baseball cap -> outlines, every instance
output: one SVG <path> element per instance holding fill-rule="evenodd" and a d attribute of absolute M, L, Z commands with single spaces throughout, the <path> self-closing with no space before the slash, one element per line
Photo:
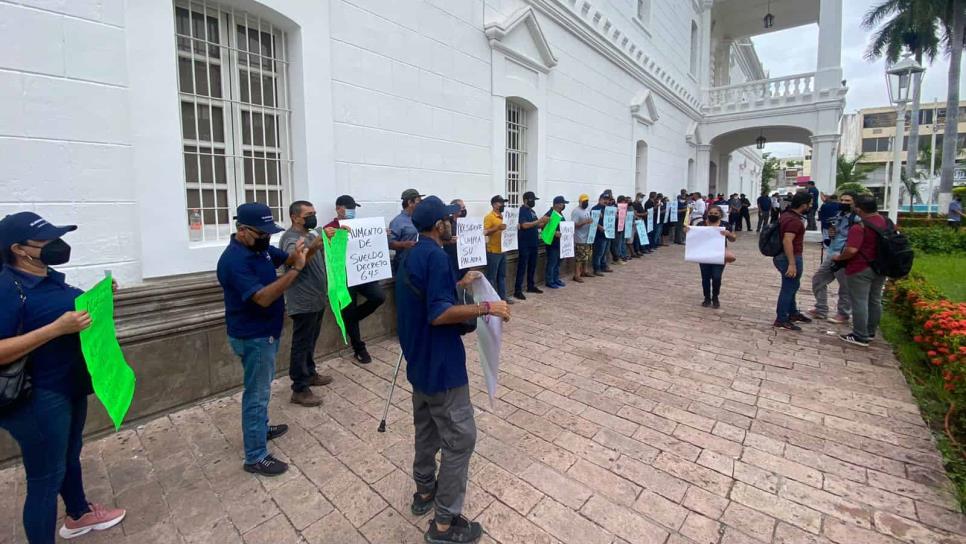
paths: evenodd
<path fill-rule="evenodd" d="M 503 196 L 499 195 L 496 195 L 491 198 L 491 204 L 498 203 L 498 202 L 503 203 L 507 201 Z"/>
<path fill-rule="evenodd" d="M 337 198 L 335 202 L 336 207 L 342 206 L 348 209 L 353 209 L 362 206 L 356 202 L 352 196 L 348 195 L 342 195 Z"/>
<path fill-rule="evenodd" d="M 587 194 L 580 194 L 578 200 L 579 202 L 588 201 L 589 201 L 589 195 Z"/>
<path fill-rule="evenodd" d="M 557 195 L 559 196 L 554 197 L 553 202 L 554 205 L 559 204 L 569 204 L 569 200 L 568 202 L 563 196 Z"/>
<path fill-rule="evenodd" d="M 413 199 L 418 197 L 422 197 L 426 196 L 421 194 L 415 189 L 408 189 L 402 192 L 401 199 L 404 200 Z"/>
<path fill-rule="evenodd" d="M 535 193 L 531 191 L 526 191 L 522 196 L 523 200 L 527 200 L 531 199 L 535 200 L 539 200 L 538 196 L 537 198 L 535 194 Z"/>
<path fill-rule="evenodd" d="M 253 228 L 269 234 L 274 234 L 285 231 L 285 229 L 277 225 L 274 221 L 270 208 L 266 204 L 254 202 L 242 204 L 237 209 L 235 219 L 239 224 Z"/>
<path fill-rule="evenodd" d="M 412 215 L 412 221 L 417 230 L 421 232 L 431 229 L 436 222 L 439 221 L 459 212 L 461 208 L 457 205 L 447 205 L 435 195 L 431 195 L 422 200 L 416 207 Z"/>
<path fill-rule="evenodd" d="M 46 241 L 58 239 L 67 233 L 76 230 L 76 225 L 54 226 L 34 212 L 20 212 L 5 216 L 0 222 L 0 242 L 5 249 L 14 244 L 24 243 L 28 240 Z"/>

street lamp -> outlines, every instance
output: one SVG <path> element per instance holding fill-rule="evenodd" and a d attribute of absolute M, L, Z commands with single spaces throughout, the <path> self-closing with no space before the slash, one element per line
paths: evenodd
<path fill-rule="evenodd" d="M 773 27 L 775 18 L 772 14 L 770 8 L 770 0 L 769 0 L 768 5 L 767 14 L 763 18 L 764 29 L 769 29 Z"/>
<path fill-rule="evenodd" d="M 901 155 L 904 144 L 905 111 L 912 89 L 912 82 L 915 75 L 925 71 L 907 52 L 903 58 L 886 71 L 887 88 L 890 101 L 896 105 L 896 130 L 893 142 L 893 167 L 891 185 L 888 202 L 889 214 L 894 223 L 898 223 L 898 206 L 901 183 Z"/>

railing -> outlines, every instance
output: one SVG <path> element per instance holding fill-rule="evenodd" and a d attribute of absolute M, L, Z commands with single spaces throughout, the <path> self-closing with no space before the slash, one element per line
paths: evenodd
<path fill-rule="evenodd" d="M 815 73 L 806 73 L 776 78 L 752 81 L 731 85 L 712 88 L 705 91 L 705 105 L 709 107 L 715 107 L 753 103 L 760 100 L 776 99 L 796 97 L 814 93 Z"/>

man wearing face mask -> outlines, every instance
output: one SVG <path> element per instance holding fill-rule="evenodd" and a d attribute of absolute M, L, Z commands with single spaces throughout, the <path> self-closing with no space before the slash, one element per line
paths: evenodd
<path fill-rule="evenodd" d="M 521 300 L 526 300 L 523 290 L 524 275 L 526 275 L 527 287 L 526 292 L 531 293 L 540 293 L 544 292 L 537 287 L 535 281 L 538 241 L 538 227 L 542 227 L 548 220 L 544 217 L 538 218 L 534 210 L 537 198 L 534 192 L 528 191 L 523 194 L 523 204 L 520 208 L 518 231 L 518 258 L 515 282 L 514 297 Z"/>
<path fill-rule="evenodd" d="M 449 257 L 450 263 L 457 275 L 457 279 L 461 279 L 469 270 L 469 268 L 460 269 L 457 248 L 457 237 L 453 236 L 451 240 L 443 244 L 443 248 Z M 451 206 L 457 206 L 460 210 L 454 215 L 449 218 L 453 232 L 457 233 L 457 218 L 466 217 L 467 213 L 464 201 L 461 199 L 453 199 L 450 203 Z"/>
<path fill-rule="evenodd" d="M 391 263 L 394 271 L 403 253 L 414 246 L 418 237 L 418 232 L 414 227 L 411 218 L 413 211 L 423 196 L 416 189 L 406 189 L 401 195 L 402 211 L 389 223 L 389 248 L 395 252 Z"/>
<path fill-rule="evenodd" d="M 559 224 L 553 236 L 552 243 L 546 247 L 545 284 L 548 288 L 554 289 L 566 286 L 560 279 L 559 271 L 560 265 L 560 233 Z M 569 202 L 562 196 L 557 195 L 553 200 L 552 208 L 546 212 L 545 217 L 548 222 L 554 210 L 562 216 L 566 206 Z"/>
<path fill-rule="evenodd" d="M 822 263 L 812 278 L 812 290 L 816 300 L 815 307 L 807 312 L 811 317 L 817 319 L 824 319 L 837 324 L 845 324 L 849 322 L 852 311 L 852 303 L 845 268 L 841 266 L 836 266 L 835 257 L 841 254 L 845 247 L 851 227 L 861 222 L 852 207 L 857 194 L 850 191 L 842 193 L 839 197 L 838 208 L 838 214 L 830 220 L 828 230 L 831 241 Z M 837 311 L 834 316 L 829 316 L 828 295 L 828 287 L 833 280 L 838 282 L 838 298 Z"/>
<path fill-rule="evenodd" d="M 284 320 L 285 306 L 282 296 L 296 281 L 316 252 L 316 248 L 309 249 L 301 239 L 295 243 L 294 252 L 290 254 L 270 245 L 271 236 L 284 230 L 275 223 L 270 208 L 263 203 L 246 203 L 238 207 L 235 219 L 237 230 L 217 263 L 217 276 L 224 293 L 226 327 L 232 349 L 241 359 L 244 371 L 242 405 L 242 426 L 245 455 L 244 471 L 267 476 L 277 476 L 287 471 L 288 465 L 268 453 L 266 442 L 287 432 L 287 425 L 269 426 L 268 408 L 277 353 Z M 286 272 L 279 277 L 275 270 L 282 265 L 288 265 Z"/>
<path fill-rule="evenodd" d="M 293 253 L 297 242 L 316 250 L 312 258 L 307 260 L 305 268 L 285 294 L 285 306 L 293 323 L 289 375 L 292 382 L 290 403 L 311 407 L 322 404 L 322 399 L 311 390 L 311 386 L 322 386 L 332 382 L 331 376 L 317 374 L 314 356 L 316 345 L 321 329 L 325 308 L 328 303 L 324 258 L 322 252 L 318 251 L 322 240 L 315 231 L 317 224 L 316 211 L 311 203 L 306 201 L 296 201 L 289 206 L 289 213 L 292 226 L 280 237 L 279 248 L 287 254 Z"/>
<path fill-rule="evenodd" d="M 579 284 L 585 281 L 581 278 L 594 276 L 588 272 L 586 267 L 591 257 L 592 252 L 591 245 L 588 241 L 593 221 L 589 209 L 589 195 L 585 194 L 581 194 L 578 199 L 579 205 L 571 212 L 571 219 L 574 223 L 575 229 L 575 264 L 573 280 Z"/>
<path fill-rule="evenodd" d="M 503 232 L 506 228 L 502 215 L 505 209 L 506 200 L 500 195 L 491 197 L 491 212 L 484 217 L 483 227 L 486 238 L 486 255 L 487 259 L 486 276 L 488 280 L 502 300 L 512 303 L 508 298 L 506 291 L 506 256 L 502 249 L 502 242 Z"/>
<path fill-rule="evenodd" d="M 437 196 L 429 196 L 415 208 L 412 219 L 420 234 L 419 240 L 401 260 L 395 285 L 398 336 L 407 364 L 407 378 L 412 386 L 412 400 L 415 450 L 412 470 L 416 488 L 410 508 L 414 516 L 423 516 L 435 507 L 435 514 L 424 536 L 426 541 L 439 544 L 476 542 L 481 536 L 483 527 L 462 515 L 468 477 L 469 462 L 475 447 L 477 433 L 469 390 L 461 323 L 479 317 L 509 320 L 509 308 L 504 301 L 476 304 L 458 304 L 456 286 L 466 287 L 481 275 L 478 271 L 471 271 L 458 283 L 441 245 L 454 236 L 449 218 L 460 210 L 455 206 L 446 206 Z M 441 451 L 439 466 L 435 458 Z"/>
<path fill-rule="evenodd" d="M 360 325 L 362 321 L 373 313 L 385 302 L 386 294 L 377 280 L 347 288 L 351 297 L 351 302 L 342 312 L 343 319 L 353 352 L 354 359 L 361 364 L 368 364 L 373 360 L 368 352 L 366 344 L 362 339 Z M 355 219 L 357 210 L 360 206 L 351 195 L 342 195 L 336 199 L 335 205 L 337 217 L 325 225 L 326 233 L 330 238 L 333 234 L 329 229 L 346 228 L 339 221 Z M 365 297 L 365 303 L 359 304 L 359 296 Z"/>

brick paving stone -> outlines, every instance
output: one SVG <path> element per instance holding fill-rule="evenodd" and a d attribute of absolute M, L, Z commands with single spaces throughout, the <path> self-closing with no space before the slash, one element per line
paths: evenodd
<path fill-rule="evenodd" d="M 566 544 L 610 544 L 614 536 L 606 532 L 592 522 L 578 515 L 575 515 L 573 511 L 549 498 L 544 498 L 533 510 L 527 518 Z"/>
<path fill-rule="evenodd" d="M 595 496 L 590 498 L 580 511 L 589 519 L 593 521 L 608 531 L 621 537 L 631 544 L 661 544 L 667 539 L 668 532 L 631 511 L 614 504 L 599 496 Z"/>

